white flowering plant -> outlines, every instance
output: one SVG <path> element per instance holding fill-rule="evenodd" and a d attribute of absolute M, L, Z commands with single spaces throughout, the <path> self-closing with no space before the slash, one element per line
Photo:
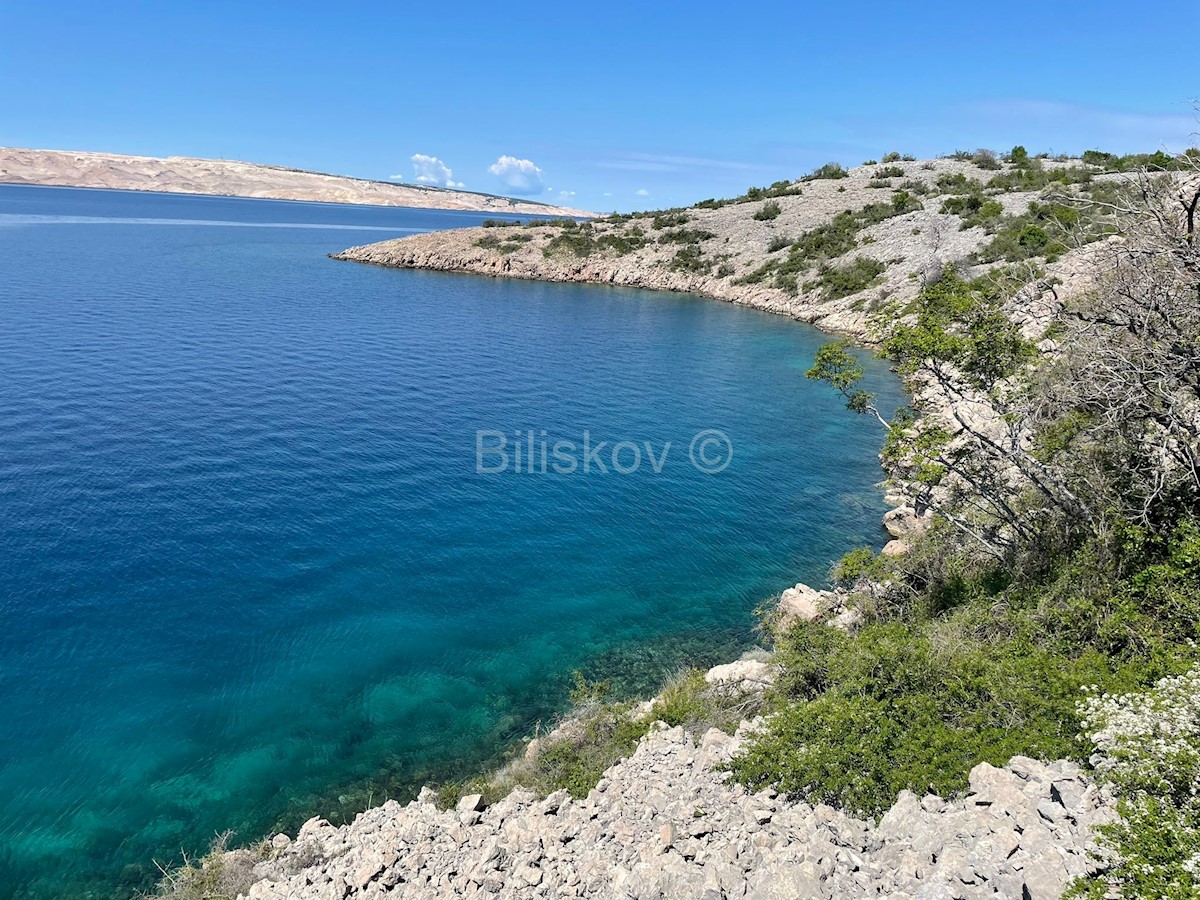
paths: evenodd
<path fill-rule="evenodd" d="M 1073 896 L 1091 898 L 1113 897 L 1164 900 L 1200 897 L 1200 668 L 1185 674 L 1162 679 L 1148 692 L 1117 695 L 1102 694 L 1090 696 L 1079 708 L 1086 738 L 1096 749 L 1091 758 L 1099 783 L 1111 792 L 1116 801 L 1117 819 L 1098 828 L 1101 874 L 1074 886 Z"/>

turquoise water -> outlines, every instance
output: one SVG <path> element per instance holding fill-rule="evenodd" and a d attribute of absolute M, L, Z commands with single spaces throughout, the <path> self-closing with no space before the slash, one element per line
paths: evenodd
<path fill-rule="evenodd" d="M 792 321 L 693 297 L 388 270 L 332 261 L 325 254 L 372 239 L 478 222 L 473 214 L 0 186 L 0 896 L 127 896 L 153 882 L 153 859 L 202 848 L 216 831 L 232 828 L 245 840 L 320 813 L 336 821 L 387 797 L 406 798 L 421 782 L 463 775 L 564 707 L 571 669 L 614 678 L 623 691 L 644 690 L 688 660 L 715 662 L 751 644 L 752 608 L 796 579 L 821 581 L 831 558 L 860 543 L 881 544 L 877 431 L 803 376 L 822 336 Z M 593 443 L 629 440 L 659 461 L 622 475 L 601 452 L 606 471 L 540 472 L 540 444 L 584 439 Z M 534 434 L 534 471 L 477 472 L 477 433 Z M 688 460 L 694 434 L 719 429 L 735 448 L 726 468 L 708 475 Z M 892 375 L 868 359 L 869 379 L 890 404 L 903 400 Z M 630 469 L 634 450 L 623 447 L 617 463 Z M 696 447 L 703 463 L 722 448 Z"/>

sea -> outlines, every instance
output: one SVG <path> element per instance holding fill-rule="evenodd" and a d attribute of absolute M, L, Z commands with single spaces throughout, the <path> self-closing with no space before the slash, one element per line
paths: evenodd
<path fill-rule="evenodd" d="M 342 823 L 366 807 L 479 772 L 567 709 L 574 673 L 611 682 L 614 697 L 645 694 L 683 667 L 728 661 L 759 644 L 755 608 L 794 582 L 823 583 L 834 559 L 854 547 L 882 545 L 881 429 L 804 374 L 826 335 L 793 320 L 696 296 L 371 267 L 327 258 L 347 246 L 480 223 L 489 214 L 25 186 L 0 186 L 0 898 L 128 898 L 153 887 L 160 870 L 231 830 L 233 845 L 297 827 L 315 814 Z M 906 400 L 886 364 L 862 353 L 868 385 L 890 409 Z"/>

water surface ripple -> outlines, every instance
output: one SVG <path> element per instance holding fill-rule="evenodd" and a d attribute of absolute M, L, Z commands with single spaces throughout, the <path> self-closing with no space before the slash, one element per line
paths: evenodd
<path fill-rule="evenodd" d="M 463 774 L 563 707 L 571 669 L 613 677 L 624 690 L 643 689 L 688 659 L 715 660 L 748 645 L 754 605 L 798 578 L 821 580 L 831 558 L 860 543 L 880 543 L 879 434 L 802 376 L 822 336 L 784 319 L 693 297 L 380 269 L 330 261 L 326 254 L 362 240 L 479 222 L 462 213 L 0 186 L 0 710 L 0 894 L 6 897 L 127 896 L 151 883 L 153 859 L 203 847 L 214 832 L 232 827 L 245 840 L 320 813 L 335 820 L 428 780 Z M 545 433 L 549 439 L 672 443 L 660 473 L 477 474 L 476 430 Z M 720 475 L 704 475 L 687 463 L 689 439 L 704 428 L 728 434 L 736 456 Z M 869 378 L 889 403 L 901 400 L 895 380 L 868 359 Z"/>

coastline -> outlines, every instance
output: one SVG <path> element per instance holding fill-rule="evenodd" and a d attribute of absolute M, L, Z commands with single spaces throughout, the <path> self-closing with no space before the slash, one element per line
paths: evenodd
<path fill-rule="evenodd" d="M 772 858 L 772 837 L 753 863 L 767 875 L 756 888 L 749 859 L 740 874 L 730 874 L 730 890 L 771 891 L 776 884 L 806 896 L 841 896 L 895 875 L 894 890 L 913 890 L 919 882 L 961 877 L 963 860 L 950 854 L 947 864 L 902 880 L 903 861 L 893 856 L 881 866 L 864 863 L 875 849 L 917 844 L 949 822 L 973 844 L 996 831 L 977 816 L 982 807 L 1022 823 L 1026 843 L 986 844 L 971 864 L 984 883 L 1038 886 L 1032 896 L 1056 896 L 1065 885 L 1063 871 L 1078 877 L 1089 870 L 1090 827 L 1111 814 L 1096 788 L 1071 763 L 1038 763 L 1017 756 L 1004 768 L 976 766 L 967 797 L 957 801 L 903 794 L 876 827 L 829 809 L 788 801 L 769 790 L 752 795 L 726 784 L 720 766 L 758 725 L 745 720 L 732 736 L 717 729 L 689 736 L 680 728 L 652 727 L 629 759 L 614 766 L 583 801 L 555 794 L 541 801 L 521 789 L 492 805 L 479 794 L 463 796 L 454 810 L 439 812 L 428 789 L 405 808 L 393 803 L 365 811 L 352 824 L 336 828 L 319 818 L 311 819 L 294 839 L 277 834 L 265 859 L 243 859 L 260 879 L 248 895 L 253 900 L 311 895 L 302 888 L 314 878 L 311 866 L 292 869 L 294 857 L 328 859 L 319 873 L 365 897 L 391 889 L 407 896 L 491 892 L 506 896 L 579 895 L 610 884 L 601 865 L 576 873 L 563 850 L 522 858 L 524 840 L 546 849 L 552 838 L 538 836 L 536 822 L 560 823 L 568 811 L 602 823 L 620 800 L 615 783 L 632 792 L 640 780 L 651 794 L 679 790 L 672 778 L 706 777 L 730 792 L 720 801 L 749 827 L 730 821 L 735 841 L 773 833 L 772 822 L 793 814 L 800 819 L 789 828 L 812 831 L 813 823 L 864 836 L 850 865 L 801 852 L 785 861 Z M 556 254 L 554 226 L 524 227 L 519 241 L 505 241 L 505 228 L 476 228 L 419 235 L 347 249 L 331 258 L 382 266 L 550 282 L 608 285 L 692 294 L 794 318 L 868 348 L 879 344 L 871 316 L 887 303 L 902 304 L 913 297 L 926 276 L 948 264 L 959 264 L 984 242 L 984 232 L 923 208 L 868 227 L 864 250 L 907 265 L 860 291 L 832 298 L 816 290 L 786 291 L 711 271 L 723 259 L 718 252 L 707 272 L 685 272 L 672 265 L 671 225 L 655 227 L 664 237 L 632 253 Z M 602 844 L 616 837 L 639 859 L 662 854 L 701 866 L 718 843 L 718 828 L 670 824 L 622 839 L 622 812 L 594 838 Z M 1029 337 L 1037 337 L 1061 297 L 1086 288 L 1088 251 L 1079 249 L 1048 267 L 1060 291 L 1037 288 L 1020 292 L 1008 313 Z M 853 631 L 860 616 L 843 593 L 797 584 L 777 598 L 772 616 L 820 622 Z M 892 539 L 881 551 L 888 556 L 907 552 L 906 537 L 928 527 L 929 515 L 915 507 L 903 472 L 884 469 L 888 510 L 882 522 Z M 987 417 L 991 410 L 983 396 L 951 395 L 935 383 L 907 380 L 915 411 L 952 427 L 956 419 Z M 736 661 L 705 672 L 706 683 L 754 693 L 771 682 L 770 659 Z M 740 243 L 746 234 L 721 226 L 721 210 L 688 212 L 702 248 Z M 807 217 L 798 209 L 792 227 L 811 226 L 872 196 L 818 183 L 824 194 L 851 194 Z M 595 238 L 628 236 L 630 228 L 651 230 L 651 214 L 596 222 Z M 774 224 L 764 227 L 735 270 L 739 275 L 765 259 Z M 392 835 L 401 843 L 412 832 L 425 836 L 409 856 L 379 852 L 379 835 Z M 1050 814 L 1046 798 L 1070 807 L 1071 829 L 1037 832 Z M 709 813 L 676 807 L 651 801 L 652 821 L 693 819 Z M 1069 868 L 1042 871 L 1043 852 L 1064 854 Z M 524 742 L 524 759 L 536 759 L 546 736 Z M 1029 849 L 1029 868 L 1018 877 L 1010 862 Z M 630 715 L 651 716 L 661 696 L 636 707 Z M 579 718 L 566 718 L 551 735 L 577 728 Z M 697 877 L 680 869 L 655 883 Z M 687 894 L 700 896 L 706 884 L 687 883 Z M 496 857 L 492 847 L 507 840 L 516 844 Z M 1027 194 L 1010 198 L 1014 208 L 1029 202 Z M 633 866 L 632 877 L 650 879 L 652 875 Z M 752 208 L 741 210 L 739 225 L 747 224 Z M 971 164 L 953 162 L 953 172 Z"/>

